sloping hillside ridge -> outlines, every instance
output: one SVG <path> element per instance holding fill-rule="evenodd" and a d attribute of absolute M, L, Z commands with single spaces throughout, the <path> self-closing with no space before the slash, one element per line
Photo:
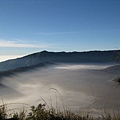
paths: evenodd
<path fill-rule="evenodd" d="M 2 62 L 0 62 L 0 71 L 5 71 L 21 67 L 33 66 L 38 64 L 46 62 L 57 63 L 105 63 L 116 62 L 114 57 L 120 52 L 120 50 L 113 50 L 109 51 L 97 51 L 81 52 L 52 52 L 44 51 L 28 55 L 20 58 L 9 60 Z"/>

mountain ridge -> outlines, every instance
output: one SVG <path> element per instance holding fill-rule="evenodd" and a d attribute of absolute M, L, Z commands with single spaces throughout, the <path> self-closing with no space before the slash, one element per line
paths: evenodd
<path fill-rule="evenodd" d="M 54 63 L 115 63 L 116 61 L 114 57 L 116 57 L 119 52 L 120 54 L 120 50 L 110 50 L 106 51 L 95 51 L 79 52 L 76 51 L 72 52 L 53 52 L 43 51 L 27 55 L 28 56 L 24 56 L 20 58 L 8 60 L 3 62 L 0 62 L 0 71 L 5 71 L 18 68 L 23 67 L 25 67 L 34 66 L 38 64 L 47 62 Z"/>

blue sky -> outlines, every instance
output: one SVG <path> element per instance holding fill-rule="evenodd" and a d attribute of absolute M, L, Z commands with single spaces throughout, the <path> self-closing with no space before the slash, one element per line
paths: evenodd
<path fill-rule="evenodd" d="M 99 50 L 103 50 L 120 49 L 120 0 L 0 0 L 0 55 L 24 55 L 44 50 L 53 51 L 80 51 Z"/>

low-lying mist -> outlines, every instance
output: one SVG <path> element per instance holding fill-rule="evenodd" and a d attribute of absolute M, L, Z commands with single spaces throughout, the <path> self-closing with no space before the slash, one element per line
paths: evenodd
<path fill-rule="evenodd" d="M 60 64 L 58 65 L 48 66 L 48 67 L 36 69 L 37 70 L 17 74 L 11 77 L 5 77 L 5 78 L 1 80 L 0 89 L 0 97 L 7 103 L 26 103 L 31 105 L 35 105 L 39 103 L 44 103 L 44 99 L 46 101 L 48 105 L 53 106 L 57 108 L 63 109 L 63 105 L 69 108 L 74 111 L 79 110 L 89 109 L 91 108 L 95 110 L 100 110 L 104 108 L 109 109 L 109 108 L 113 109 L 117 109 L 116 110 L 120 108 L 120 103 L 119 105 L 120 98 L 119 94 L 120 92 L 120 88 L 116 88 L 115 84 L 116 84 L 113 80 L 119 75 L 115 74 L 111 74 L 106 72 L 102 72 L 101 68 L 102 70 L 111 65 L 105 65 L 75 64 Z"/>

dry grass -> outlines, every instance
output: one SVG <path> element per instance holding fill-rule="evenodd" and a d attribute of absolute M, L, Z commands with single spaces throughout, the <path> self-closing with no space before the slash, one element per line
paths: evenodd
<path fill-rule="evenodd" d="M 77 114 L 70 111 L 71 110 L 66 110 L 66 109 L 62 111 L 58 110 L 56 110 L 56 109 L 52 107 L 48 109 L 45 104 L 40 104 L 37 106 L 32 106 L 28 109 L 30 109 L 29 112 L 24 108 L 18 112 L 17 113 L 15 109 L 12 110 L 8 110 L 7 107 L 8 104 L 4 104 L 0 106 L 0 120 L 7 120 L 9 118 L 14 118 L 14 120 L 120 120 L 120 112 L 110 111 L 106 111 L 102 112 L 100 116 L 96 118 L 92 116 L 93 115 L 89 112 L 81 112 L 77 113 Z"/>
<path fill-rule="evenodd" d="M 52 106 L 50 107 L 43 98 L 41 98 L 44 103 L 37 104 L 39 105 L 37 106 L 30 106 L 29 104 L 21 103 L 7 103 L 6 105 L 2 99 L 2 105 L 0 105 L 0 120 L 120 120 L 120 111 L 109 110 L 109 111 L 104 110 L 104 108 L 103 107 L 103 111 L 99 112 L 97 117 L 94 116 L 92 109 L 83 112 L 79 112 L 81 111 L 75 113 L 65 108 L 64 102 L 62 98 L 62 97 L 57 89 L 53 88 L 49 89 L 51 90 L 55 90 L 58 94 L 59 95 L 63 106 L 63 110 L 57 109 Z M 18 110 L 18 108 L 11 109 L 7 109 L 9 108 L 8 106 L 13 104 L 20 104 L 24 106 L 27 106 L 22 109 L 23 110 Z M 90 85 L 91 89 L 92 91 L 92 87 Z M 119 78 L 119 82 L 120 84 L 120 80 Z M 92 104 L 90 108 L 93 106 Z M 95 102 L 96 104 L 96 99 Z"/>

